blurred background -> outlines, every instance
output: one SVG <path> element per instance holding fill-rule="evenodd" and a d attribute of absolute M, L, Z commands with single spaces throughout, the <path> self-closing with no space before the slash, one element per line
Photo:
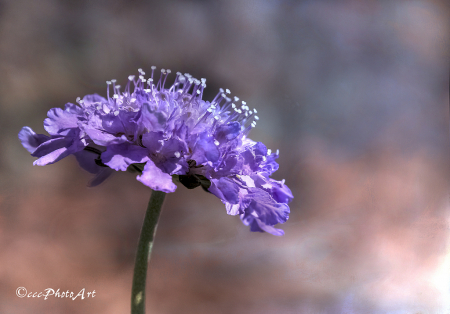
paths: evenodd
<path fill-rule="evenodd" d="M 449 8 L 446 2 L 418 0 L 268 1 L 236 0 L 203 1 L 1 0 L 0 5 L 0 281 L 0 314 L 34 313 L 129 313 L 135 249 L 150 191 L 129 173 L 118 173 L 97 188 L 86 188 L 91 176 L 79 168 L 73 156 L 46 167 L 31 166 L 34 159 L 21 145 L 16 135 L 25 124 L 42 134 L 47 111 L 90 93 L 107 94 L 105 81 L 115 78 L 121 84 L 140 67 L 149 72 L 151 65 L 207 78 L 206 100 L 211 100 L 221 86 L 259 110 L 260 122 L 250 135 L 252 139 L 263 142 L 273 150 L 280 149 L 280 169 L 272 177 L 286 180 L 294 195 L 289 222 L 281 226 L 287 234 L 283 237 L 250 232 L 237 217 L 228 216 L 221 201 L 199 189 L 188 190 L 181 186 L 166 198 L 150 265 L 147 286 L 147 308 L 149 313 L 301 313 L 450 313 L 450 212 L 448 195 L 449 167 L 448 40 Z M 77 292 L 96 290 L 96 297 L 82 300 L 17 298 L 14 290 L 22 285 L 31 293 L 50 288 Z"/>

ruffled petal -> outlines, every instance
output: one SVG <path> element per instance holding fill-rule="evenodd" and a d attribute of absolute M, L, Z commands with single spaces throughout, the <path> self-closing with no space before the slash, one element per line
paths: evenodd
<path fill-rule="evenodd" d="M 160 169 L 150 160 L 148 160 L 143 170 L 142 175 L 137 175 L 137 180 L 141 182 L 145 185 L 151 188 L 151 189 L 161 191 L 167 193 L 174 192 L 176 189 L 176 185 L 172 182 L 172 178 L 169 174 L 165 173 Z"/>
<path fill-rule="evenodd" d="M 107 100 L 103 97 L 97 94 L 90 94 L 92 95 L 87 95 L 83 97 L 83 105 L 84 107 L 88 107 L 93 105 L 107 103 Z"/>
<path fill-rule="evenodd" d="M 229 178 L 223 177 L 219 179 L 211 179 L 211 185 L 209 191 L 223 201 L 224 203 L 237 204 L 239 203 L 239 188 L 238 184 Z"/>
<path fill-rule="evenodd" d="M 24 126 L 21 130 L 18 135 L 21 142 L 25 149 L 26 149 L 31 153 L 33 153 L 39 145 L 40 145 L 51 138 L 47 136 L 42 134 L 36 134 L 30 127 Z"/>
<path fill-rule="evenodd" d="M 166 116 L 164 112 L 157 111 L 156 109 L 151 106 L 149 102 L 143 102 L 140 113 L 136 120 L 138 127 L 138 133 L 140 134 L 152 131 L 153 132 L 164 131 L 164 125 L 166 121 Z"/>
<path fill-rule="evenodd" d="M 246 198 L 251 200 L 250 204 L 246 210 L 247 213 L 259 219 L 264 224 L 273 226 L 279 223 L 283 223 L 287 221 L 289 217 L 290 210 L 288 205 L 284 203 L 278 203 L 273 199 L 269 193 L 261 189 L 257 188 L 249 188 Z"/>
<path fill-rule="evenodd" d="M 68 135 L 71 129 L 78 128 L 78 121 L 77 112 L 76 106 L 72 104 L 66 105 L 66 110 L 62 110 L 61 108 L 53 108 L 48 111 L 48 117 L 44 121 L 44 127 L 47 132 L 52 135 Z"/>
<path fill-rule="evenodd" d="M 214 142 L 214 137 L 210 136 L 205 132 L 199 138 L 196 144 L 192 154 L 191 159 L 196 161 L 197 165 L 205 163 L 208 161 L 214 162 L 218 160 L 220 156 L 220 152 Z"/>
<path fill-rule="evenodd" d="M 139 146 L 133 145 L 129 143 L 120 144 L 108 146 L 107 150 L 101 155 L 102 162 L 106 165 L 115 170 L 126 171 L 129 165 L 133 163 L 142 163 L 150 159 L 147 156 L 148 153 L 146 149 Z"/>
<path fill-rule="evenodd" d="M 294 197 L 291 191 L 288 187 L 288 186 L 278 181 L 276 181 L 271 179 L 269 180 L 273 183 L 271 192 L 272 196 L 277 202 L 282 203 L 290 203 Z"/>
<path fill-rule="evenodd" d="M 250 215 L 241 215 L 241 219 L 244 224 L 250 226 L 250 231 L 255 232 L 266 232 L 276 236 L 282 236 L 285 234 L 283 230 L 282 229 L 278 229 L 272 226 L 264 224 L 261 220 Z"/>

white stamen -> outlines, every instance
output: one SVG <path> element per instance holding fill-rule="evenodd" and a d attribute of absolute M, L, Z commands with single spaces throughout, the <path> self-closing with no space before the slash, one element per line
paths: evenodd
<path fill-rule="evenodd" d="M 235 109 L 236 107 L 236 106 L 233 102 L 232 104 L 232 108 Z"/>
<path fill-rule="evenodd" d="M 81 99 L 80 97 L 77 97 L 76 100 L 77 103 L 79 103 Z"/>
<path fill-rule="evenodd" d="M 215 118 L 214 119 L 218 121 L 220 118 L 221 117 L 217 115 L 213 117 Z"/>
<path fill-rule="evenodd" d="M 257 116 L 254 117 L 255 120 L 259 120 L 259 117 Z"/>
<path fill-rule="evenodd" d="M 220 93 L 224 93 L 224 89 L 222 88 L 220 88 L 219 91 Z"/>
<path fill-rule="evenodd" d="M 165 73 L 166 71 L 163 67 L 161 70 L 162 73 Z"/>
<path fill-rule="evenodd" d="M 116 79 L 112 79 L 111 82 L 114 83 L 116 82 Z"/>
<path fill-rule="evenodd" d="M 220 144 L 218 140 L 214 140 L 214 144 L 217 146 Z"/>
<path fill-rule="evenodd" d="M 282 185 L 284 185 L 285 181 L 285 179 L 282 179 L 281 182 Z"/>
<path fill-rule="evenodd" d="M 109 85 L 113 82 L 110 81 L 106 81 L 106 84 Z"/>
<path fill-rule="evenodd" d="M 154 70 L 158 67 L 155 66 L 151 66 L 151 69 Z"/>
<path fill-rule="evenodd" d="M 237 101 L 240 99 L 238 97 L 234 96 L 234 101 L 238 102 Z"/>
<path fill-rule="evenodd" d="M 115 111 L 114 114 L 116 116 L 118 116 L 119 112 L 120 111 Z"/>
<path fill-rule="evenodd" d="M 228 94 L 230 94 L 232 92 L 228 89 L 227 89 L 224 91 Z"/>
<path fill-rule="evenodd" d="M 257 112 L 256 108 L 255 110 L 254 108 L 253 110 L 256 115 Z"/>
<path fill-rule="evenodd" d="M 279 153 L 279 149 L 276 150 L 276 154 L 278 157 Z"/>
<path fill-rule="evenodd" d="M 139 78 L 140 80 L 144 82 L 145 80 L 144 76 L 140 75 Z"/>
<path fill-rule="evenodd" d="M 267 151 L 267 155 L 271 155 L 272 151 L 273 150 L 269 149 Z"/>
<path fill-rule="evenodd" d="M 242 105 L 246 105 L 246 101 L 242 101 Z"/>
<path fill-rule="evenodd" d="M 266 156 L 262 156 L 263 161 L 266 161 L 267 157 L 266 159 Z"/>
<path fill-rule="evenodd" d="M 133 81 L 135 77 L 135 75 L 131 75 L 127 78 L 131 81 Z"/>
<path fill-rule="evenodd" d="M 197 94 L 200 94 L 201 93 L 200 90 L 197 90 Z"/>
<path fill-rule="evenodd" d="M 114 93 L 113 98 L 118 99 L 119 97 L 116 93 L 115 95 Z"/>
<path fill-rule="evenodd" d="M 174 154 L 176 158 L 180 158 L 181 155 L 180 152 L 176 151 L 178 152 L 175 152 Z"/>
<path fill-rule="evenodd" d="M 115 88 L 120 89 L 121 85 L 116 85 Z"/>
<path fill-rule="evenodd" d="M 168 73 L 166 74 L 168 74 L 172 73 L 171 72 L 170 68 L 169 70 L 168 68 L 166 72 Z"/>

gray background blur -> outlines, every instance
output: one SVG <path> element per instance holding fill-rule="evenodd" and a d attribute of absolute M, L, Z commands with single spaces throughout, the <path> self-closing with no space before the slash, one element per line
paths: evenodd
<path fill-rule="evenodd" d="M 137 240 L 150 191 L 128 173 L 118 173 L 98 188 L 85 187 L 91 176 L 81 170 L 72 156 L 50 166 L 32 167 L 33 158 L 21 146 L 16 134 L 25 124 L 42 134 L 47 110 L 91 93 L 106 94 L 106 80 L 115 78 L 122 83 L 140 67 L 149 72 L 151 65 L 207 78 L 206 99 L 211 100 L 221 86 L 259 110 L 260 122 L 250 137 L 280 151 L 280 170 L 272 177 L 285 180 L 294 193 L 290 220 L 282 227 L 287 235 L 281 237 L 249 232 L 237 217 L 227 216 L 223 203 L 199 189 L 187 190 L 181 186 L 166 198 L 149 271 L 147 302 L 148 313 L 450 313 L 450 278 L 448 181 L 449 177 L 448 39 L 449 13 L 444 1 L 164 1 L 124 1 L 13 0 L 0 3 L 0 314 L 35 313 L 129 313 L 131 279 Z M 14 292 L 20 285 L 35 293 L 48 288 L 75 291 L 96 291 L 95 299 L 19 299 Z"/>

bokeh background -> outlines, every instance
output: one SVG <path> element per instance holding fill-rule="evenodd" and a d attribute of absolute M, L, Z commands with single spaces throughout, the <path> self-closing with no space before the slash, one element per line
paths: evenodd
<path fill-rule="evenodd" d="M 250 137 L 280 151 L 280 169 L 272 177 L 285 180 L 294 193 L 290 220 L 282 226 L 286 233 L 284 237 L 249 232 L 237 217 L 227 216 L 223 203 L 200 189 L 188 190 L 182 186 L 166 198 L 149 269 L 147 300 L 148 313 L 268 313 L 450 313 L 450 212 L 448 195 L 449 167 L 448 45 L 449 15 L 447 2 L 418 0 L 268 1 L 240 0 L 198 1 L 2 0 L 0 9 L 0 314 L 37 313 L 129 313 L 130 291 L 135 250 L 150 190 L 128 173 L 119 173 L 97 188 L 86 188 L 91 176 L 80 169 L 72 156 L 46 167 L 32 167 L 33 159 L 21 146 L 16 135 L 24 124 L 42 134 L 46 111 L 91 93 L 107 94 L 105 81 L 115 78 L 122 83 L 140 67 L 149 72 L 151 65 L 207 78 L 206 99 L 211 100 L 221 86 L 259 110 L 260 122 Z M 95 299 L 19 299 L 14 292 L 20 285 L 35 293 L 48 288 L 75 291 L 96 291 Z"/>

